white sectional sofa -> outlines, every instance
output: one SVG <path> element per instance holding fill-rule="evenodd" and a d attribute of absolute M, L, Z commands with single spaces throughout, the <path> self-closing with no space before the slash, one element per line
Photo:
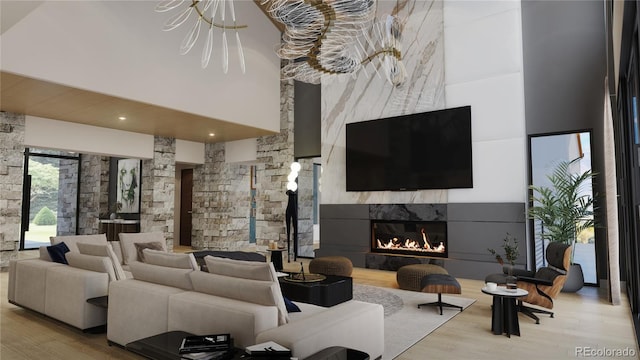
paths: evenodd
<path fill-rule="evenodd" d="M 83 330 L 105 325 L 107 320 L 107 309 L 87 302 L 90 298 L 106 296 L 110 282 L 130 277 L 129 264 L 138 260 L 138 250 L 149 246 L 166 251 L 166 242 L 163 234 L 158 232 L 144 233 L 120 234 L 121 241 L 107 241 L 106 234 L 88 235 L 54 236 L 50 238 L 52 246 L 65 245 L 68 251 L 64 256 L 60 253 L 56 261 L 62 258 L 69 263 L 65 264 L 53 261 L 46 246 L 40 247 L 40 256 L 36 259 L 11 260 L 9 265 L 8 298 L 9 302 L 41 313 Z M 191 255 L 189 259 L 192 267 L 197 268 L 195 258 Z"/>
<path fill-rule="evenodd" d="M 80 253 L 78 243 L 87 244 L 79 246 L 84 248 L 88 253 L 100 248 L 106 251 L 107 241 L 105 234 L 100 235 L 87 235 L 51 237 L 52 244 L 65 243 L 69 249 L 66 258 L 68 265 L 52 261 L 45 247 L 40 248 L 40 258 L 32 259 L 11 260 L 9 267 L 8 296 L 9 302 L 41 313 L 83 330 L 99 326 L 106 325 L 107 309 L 87 303 L 87 299 L 107 295 L 110 281 L 117 280 L 113 262 L 109 256 L 99 256 Z"/>
<path fill-rule="evenodd" d="M 166 259 L 153 258 L 154 250 L 144 250 L 146 263 L 133 262 L 129 264 L 133 278 L 114 282 L 109 286 L 109 304 L 107 338 L 111 342 L 123 345 L 139 339 L 169 331 L 180 330 L 200 335 L 219 333 L 231 333 L 237 347 L 242 347 L 271 340 L 291 349 L 294 357 L 304 358 L 330 346 L 343 346 L 363 351 L 369 354 L 372 359 L 381 358 L 384 348 L 384 323 L 382 306 L 353 300 L 328 308 L 296 302 L 302 312 L 288 313 L 284 303 L 275 271 L 271 263 L 241 261 L 207 256 L 205 260 L 209 273 L 189 268 L 185 260 L 180 267 Z M 185 254 L 171 254 L 178 257 Z"/>

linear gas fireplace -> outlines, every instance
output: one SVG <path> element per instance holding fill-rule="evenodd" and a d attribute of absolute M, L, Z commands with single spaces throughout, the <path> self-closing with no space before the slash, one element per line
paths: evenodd
<path fill-rule="evenodd" d="M 407 221 L 371 220 L 371 227 L 372 240 L 371 247 L 371 252 L 399 255 L 424 256 L 448 258 L 447 237 L 447 223 L 444 221 Z"/>

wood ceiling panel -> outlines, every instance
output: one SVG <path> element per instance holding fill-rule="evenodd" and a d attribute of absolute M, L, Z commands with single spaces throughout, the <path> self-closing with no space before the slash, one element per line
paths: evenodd
<path fill-rule="evenodd" d="M 34 116 L 115 129 L 199 142 L 219 142 L 250 138 L 274 134 L 269 131 L 193 114 L 144 103 L 69 87 L 5 72 L 0 72 L 0 110 Z M 128 117 L 124 122 L 117 119 L 122 115 Z M 209 136 L 210 132 L 216 133 L 214 137 Z"/>

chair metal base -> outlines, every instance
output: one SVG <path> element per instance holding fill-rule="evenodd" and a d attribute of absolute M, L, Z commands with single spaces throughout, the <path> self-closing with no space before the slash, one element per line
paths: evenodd
<path fill-rule="evenodd" d="M 435 306 L 439 307 L 440 313 L 441 316 L 443 313 L 443 307 L 446 307 L 457 308 L 461 311 L 463 311 L 463 307 L 443 302 L 442 301 L 441 297 L 441 293 L 438 293 L 438 301 L 434 302 L 419 304 L 418 307 L 419 308 L 422 306 Z"/>
<path fill-rule="evenodd" d="M 554 313 L 550 311 L 535 308 L 529 307 L 524 305 L 520 299 L 518 302 L 518 311 L 523 313 L 525 315 L 535 320 L 536 324 L 540 324 L 539 319 L 537 315 L 534 315 L 537 313 L 550 315 L 551 319 L 552 318 L 554 317 Z"/>

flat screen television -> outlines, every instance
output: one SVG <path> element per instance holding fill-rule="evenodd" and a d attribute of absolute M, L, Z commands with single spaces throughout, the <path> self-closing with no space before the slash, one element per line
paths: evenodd
<path fill-rule="evenodd" d="M 435 111 L 346 124 L 346 191 L 391 191 L 433 189 L 473 188 L 472 157 L 471 106 L 466 106 Z"/>

